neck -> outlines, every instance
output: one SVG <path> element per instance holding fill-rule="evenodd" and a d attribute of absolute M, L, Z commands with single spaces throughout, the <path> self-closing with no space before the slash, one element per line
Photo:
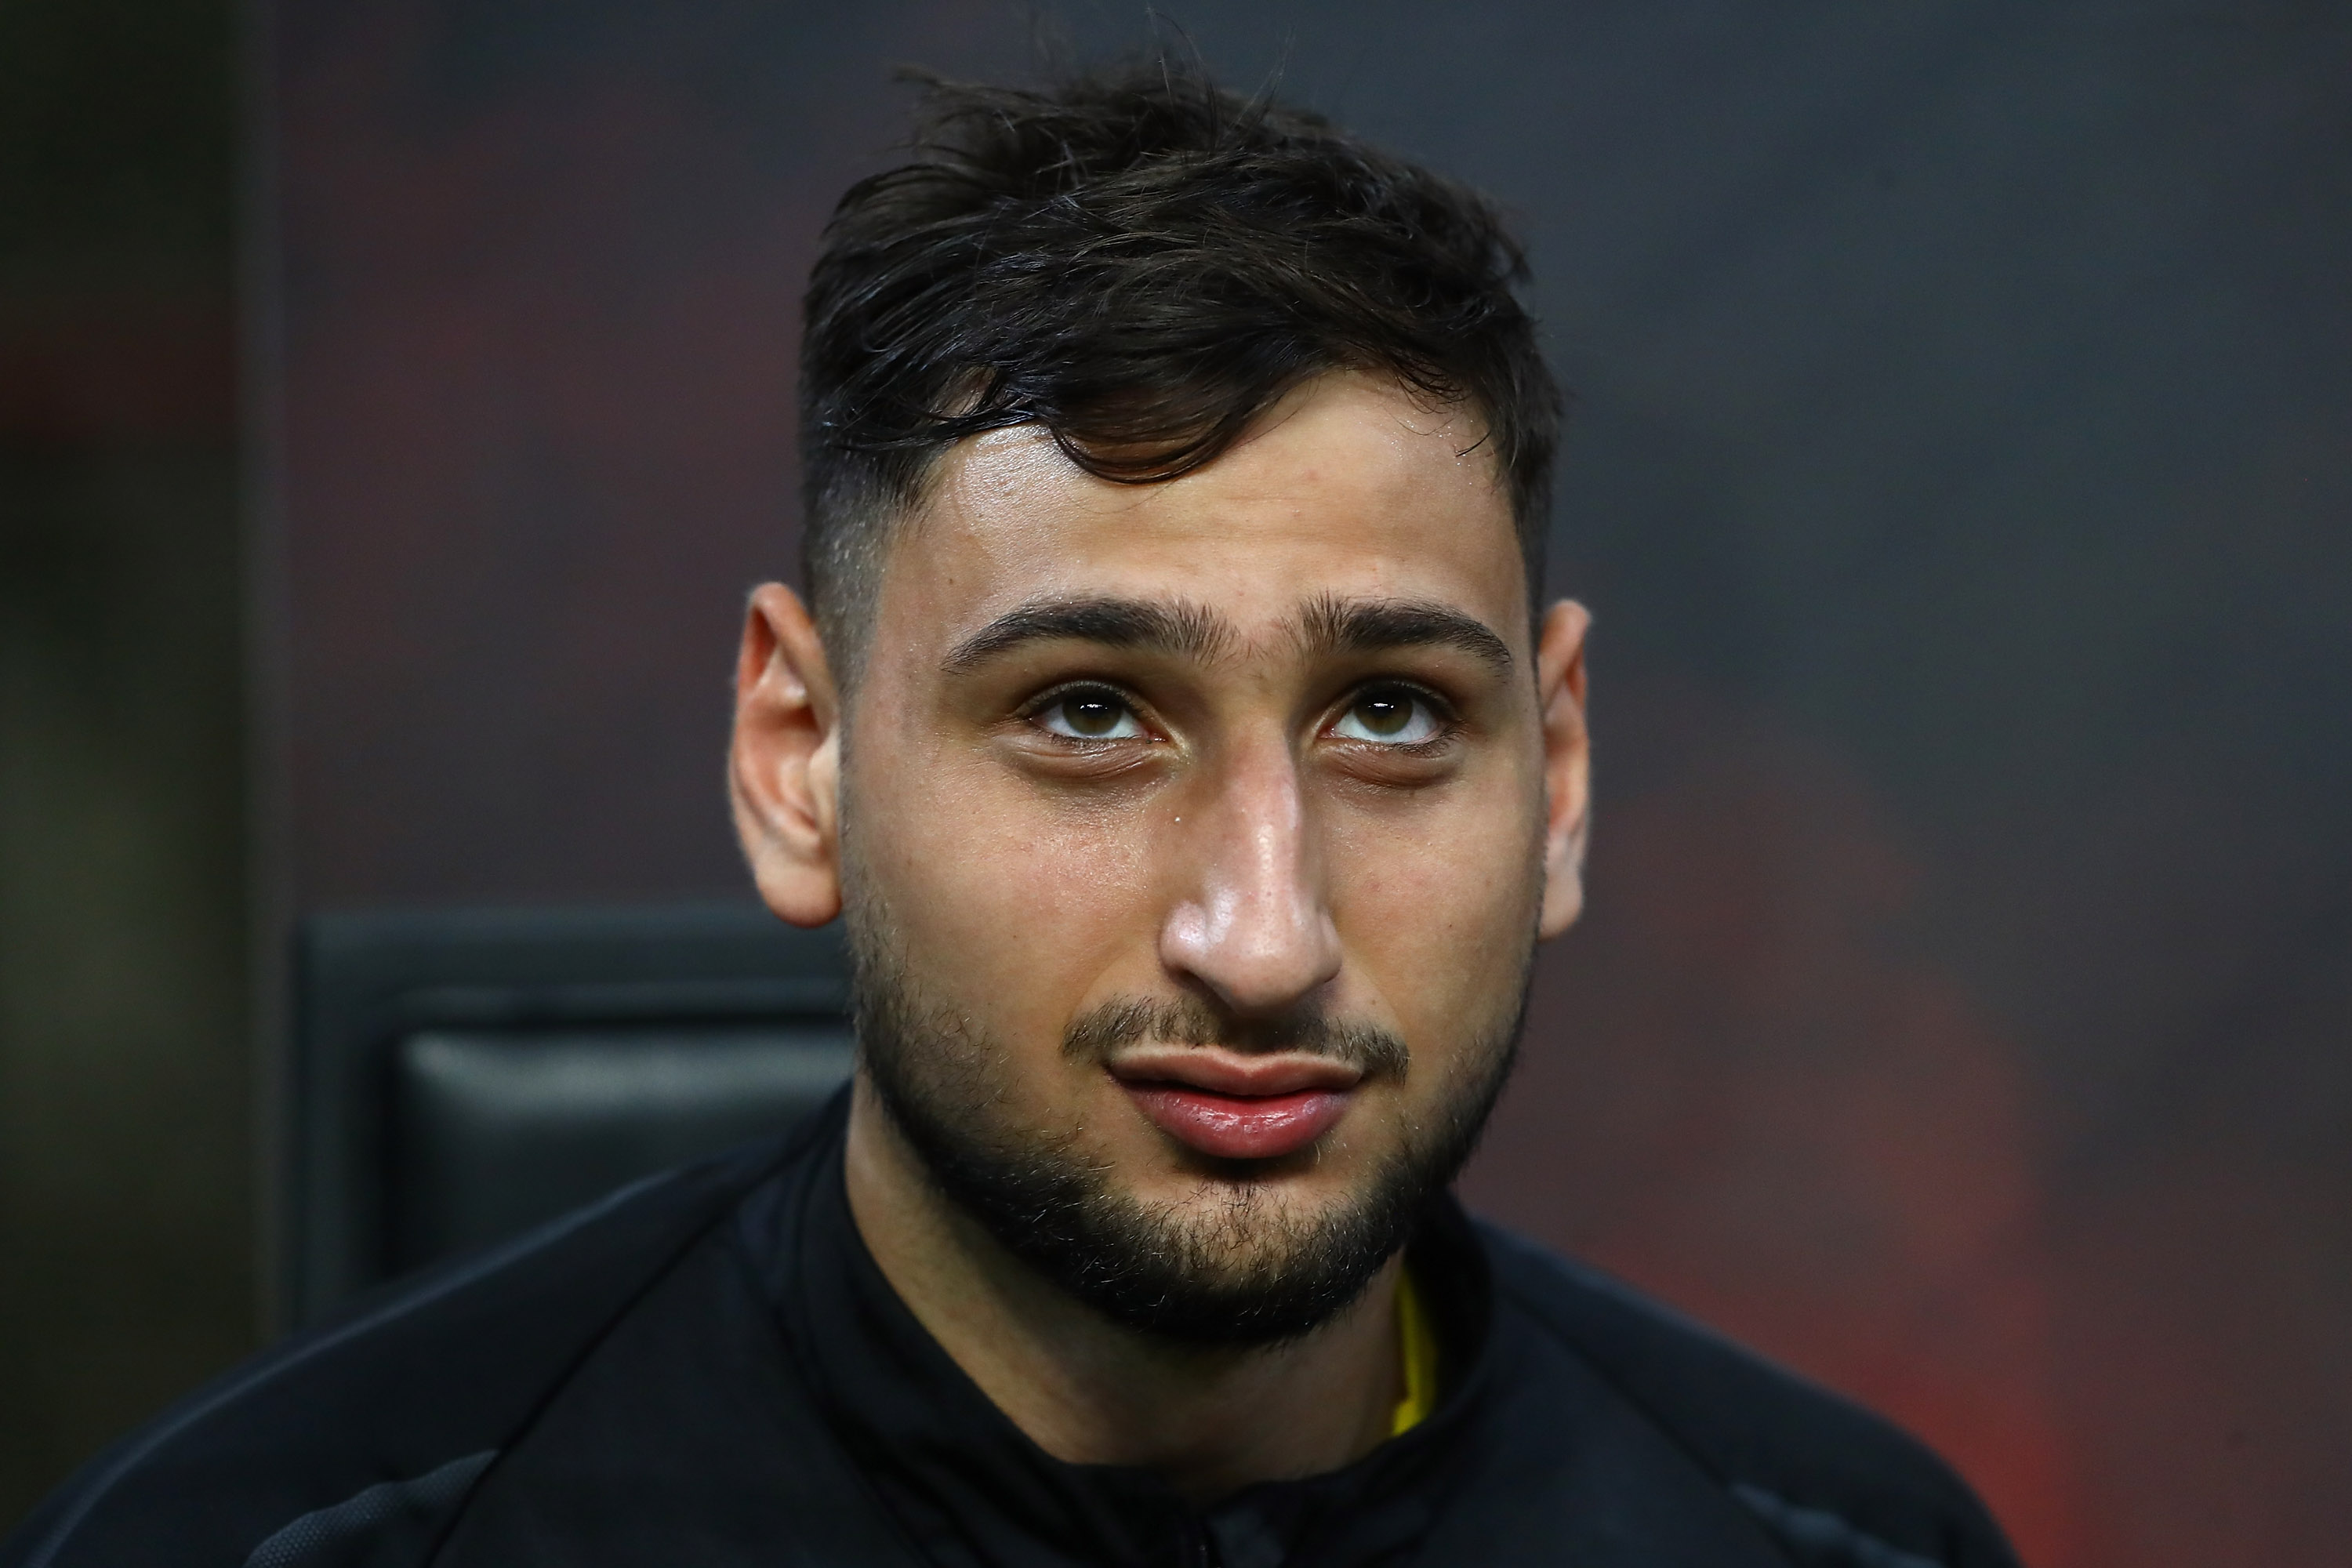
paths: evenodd
<path fill-rule="evenodd" d="M 1045 1451 L 1066 1462 L 1148 1468 L 1196 1503 L 1209 1502 L 1255 1482 L 1298 1478 L 1340 1468 L 1386 1438 L 1399 1389 L 1399 1349 L 1393 1301 L 1400 1260 L 1392 1258 L 1356 1302 L 1308 1335 L 1268 1349 L 1184 1345 L 1117 1324 L 1038 1275 L 939 1193 L 860 1074 L 853 1095 L 845 1173 L 853 1219 L 882 1272 L 919 1321 L 989 1398 Z"/>

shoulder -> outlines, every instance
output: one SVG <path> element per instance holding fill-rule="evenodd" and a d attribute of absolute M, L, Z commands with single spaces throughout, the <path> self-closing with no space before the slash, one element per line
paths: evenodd
<path fill-rule="evenodd" d="M 1493 1268 L 1498 1311 L 1516 1315 L 1560 1341 L 1742 1502 L 1801 1563 L 1818 1568 L 2014 1568 L 2015 1558 L 1989 1513 L 1963 1481 L 1924 1445 L 1876 1415 L 1786 1371 L 1596 1270 L 1557 1256 L 1481 1221 L 1475 1228 Z"/>
<path fill-rule="evenodd" d="M 279 1561 L 257 1548 L 285 1533 L 381 1527 L 383 1517 L 452 1513 L 473 1481 L 614 1323 L 761 1180 L 791 1155 L 784 1140 L 773 1140 L 639 1184 L 504 1246 L 360 1300 L 336 1320 L 291 1338 L 205 1388 L 100 1456 L 0 1545 L 0 1568 L 226 1564 Z"/>

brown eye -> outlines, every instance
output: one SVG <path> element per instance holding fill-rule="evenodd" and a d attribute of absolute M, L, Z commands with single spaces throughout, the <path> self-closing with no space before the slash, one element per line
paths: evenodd
<path fill-rule="evenodd" d="M 1334 727 L 1335 733 L 1346 739 L 1388 744 L 1415 744 L 1435 736 L 1440 725 L 1430 700 L 1407 687 L 1374 687 L 1360 692 Z"/>
<path fill-rule="evenodd" d="M 1108 689 L 1088 688 L 1064 693 L 1038 714 L 1038 721 L 1050 732 L 1072 739 L 1096 741 L 1137 738 L 1143 734 L 1142 728 L 1126 701 Z"/>

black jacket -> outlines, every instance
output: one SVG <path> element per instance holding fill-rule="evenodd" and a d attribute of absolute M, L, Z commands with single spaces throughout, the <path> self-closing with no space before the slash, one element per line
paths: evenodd
<path fill-rule="evenodd" d="M 1413 1267 L 1446 1347 L 1446 1397 L 1421 1426 L 1329 1476 L 1253 1488 L 1202 1513 L 1144 1471 L 1062 1464 L 1037 1449 L 981 1394 L 898 1301 L 857 1239 L 841 1187 L 841 1104 L 801 1133 L 640 1184 L 512 1245 L 403 1287 L 261 1356 L 101 1456 L 0 1547 L 0 1568 L 734 1568 L 867 1564 L 879 1568 L 1370 1568 L 1375 1564 L 1576 1564 L 1587 1568 L 1995 1568 L 2015 1562 L 1982 1508 L 1948 1469 L 1906 1436 L 1604 1279 L 1438 1205 L 1414 1241 Z"/>

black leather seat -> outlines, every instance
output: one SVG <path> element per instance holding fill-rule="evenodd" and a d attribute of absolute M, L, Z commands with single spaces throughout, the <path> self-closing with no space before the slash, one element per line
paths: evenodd
<path fill-rule="evenodd" d="M 290 1322 L 310 1322 L 352 1292 L 449 1254 L 499 1240 L 651 1172 L 793 1123 L 817 1109 L 851 1069 L 846 963 L 836 931 L 796 931 L 757 907 L 492 912 L 374 912 L 312 917 L 299 933 L 282 1301 Z"/>

